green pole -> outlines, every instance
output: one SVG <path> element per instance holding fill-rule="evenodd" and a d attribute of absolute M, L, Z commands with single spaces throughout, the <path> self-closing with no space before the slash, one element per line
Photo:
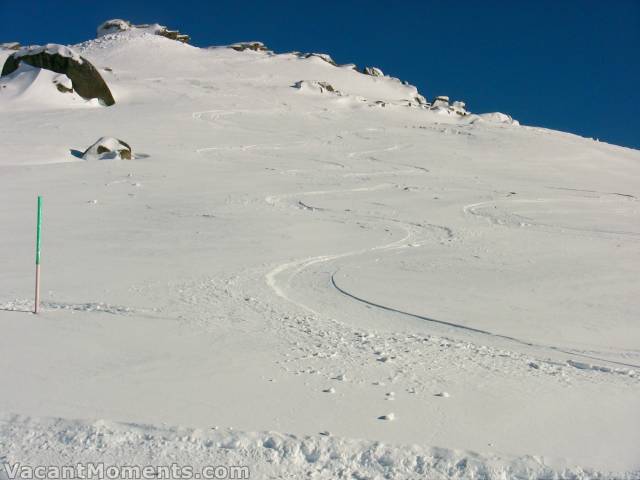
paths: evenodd
<path fill-rule="evenodd" d="M 36 314 L 39 312 L 40 298 L 40 269 L 41 247 L 41 235 L 42 213 L 42 197 L 38 195 L 37 200 L 37 214 L 36 237 L 36 256 L 35 260 L 36 266 L 36 274 L 35 297 L 34 313 Z"/>
<path fill-rule="evenodd" d="M 36 252 L 36 265 L 40 265 L 41 247 L 41 235 L 42 213 L 42 197 L 38 195 L 37 200 L 37 217 Z"/>

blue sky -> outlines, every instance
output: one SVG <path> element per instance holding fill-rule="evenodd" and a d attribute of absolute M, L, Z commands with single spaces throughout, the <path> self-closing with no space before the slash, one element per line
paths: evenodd
<path fill-rule="evenodd" d="M 220 45 L 245 40 L 261 40 L 276 52 L 296 50 L 329 53 L 337 62 L 379 66 L 384 72 L 415 84 L 425 96 L 445 95 L 465 101 L 473 112 L 502 111 L 527 124 L 562 130 L 640 149 L 640 0 L 584 1 L 563 0 L 547 1 L 378 1 L 314 1 L 234 2 L 157 0 L 153 2 L 120 1 L 94 2 L 72 0 L 40 1 L 0 0 L 0 41 L 19 41 L 23 43 L 76 43 L 94 37 L 97 25 L 108 18 L 124 18 L 136 23 L 158 22 L 191 35 L 196 46 Z"/>

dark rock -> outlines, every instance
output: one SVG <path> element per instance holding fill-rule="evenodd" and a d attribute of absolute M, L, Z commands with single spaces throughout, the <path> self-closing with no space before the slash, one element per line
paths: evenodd
<path fill-rule="evenodd" d="M 161 27 L 160 29 L 156 30 L 155 34 L 174 40 L 184 43 L 188 43 L 190 39 L 190 35 L 182 34 L 176 30 L 170 30 L 165 27 Z"/>
<path fill-rule="evenodd" d="M 114 105 L 115 101 L 108 87 L 99 73 L 90 62 L 67 47 L 54 44 L 49 44 L 42 47 L 33 47 L 17 51 L 7 58 L 4 65 L 0 76 L 6 76 L 17 70 L 22 61 L 34 67 L 46 69 L 57 73 L 64 74 L 71 80 L 74 91 L 84 98 L 89 99 L 97 98 L 106 106 Z"/>

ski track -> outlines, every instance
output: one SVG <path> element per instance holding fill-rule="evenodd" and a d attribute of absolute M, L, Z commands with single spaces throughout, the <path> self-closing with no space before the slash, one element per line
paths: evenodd
<path fill-rule="evenodd" d="M 375 252 L 393 251 L 401 248 L 421 246 L 424 242 L 409 243 L 415 234 L 411 227 L 436 228 L 445 231 L 448 239 L 454 238 L 452 229 L 445 226 L 407 222 L 387 217 L 356 214 L 358 218 L 389 221 L 400 224 L 406 235 L 399 240 L 369 248 L 334 254 L 314 256 L 296 260 L 279 265 L 274 268 L 265 275 L 266 282 L 276 295 L 312 314 L 320 316 L 321 313 L 307 305 L 294 299 L 286 293 L 286 289 L 291 285 L 293 278 L 303 271 L 317 264 L 326 263 Z M 457 323 L 440 320 L 387 306 L 357 296 L 338 285 L 335 278 L 340 269 L 339 266 L 331 276 L 331 285 L 335 290 L 351 299 L 375 308 L 466 331 L 474 334 L 503 339 L 523 346 L 552 351 L 574 356 L 629 368 L 640 368 L 640 365 L 609 360 L 596 356 L 564 349 L 556 346 L 535 343 L 514 337 L 471 327 Z M 265 198 L 266 202 L 274 206 L 285 200 L 303 196 L 314 196 L 375 191 L 380 189 L 389 188 L 389 184 L 381 184 L 371 187 L 363 187 L 348 189 L 310 191 L 288 194 L 271 195 Z M 625 369 L 614 369 L 568 360 L 568 364 L 577 368 L 624 374 L 634 373 Z M 493 219 L 477 212 L 476 210 L 494 204 L 494 200 L 469 204 L 463 207 L 463 213 Z M 313 206 L 298 200 L 296 206 L 303 210 L 314 212 L 326 212 L 331 210 Z M 393 151 L 399 149 L 398 144 L 381 150 L 370 150 L 350 153 L 349 157 L 385 151 Z M 537 200 L 518 200 L 522 202 L 538 202 L 553 201 L 553 199 L 541 199 Z M 529 223 L 531 225 L 559 228 L 553 225 Z M 287 275 L 283 285 L 280 284 L 279 277 Z M 572 230 L 584 230 L 575 228 L 565 227 Z M 600 232 L 604 233 L 621 233 L 619 232 Z"/>
<path fill-rule="evenodd" d="M 507 340 L 513 342 L 529 347 L 552 350 L 566 354 L 618 365 L 631 368 L 640 368 L 640 365 L 624 363 L 605 359 L 598 357 L 577 352 L 550 345 L 538 344 L 510 336 L 475 328 L 452 322 L 440 320 L 387 306 L 367 300 L 352 293 L 340 286 L 336 282 L 335 277 L 340 270 L 336 270 L 331 276 L 331 283 L 334 288 L 341 293 L 346 296 L 364 304 L 387 311 L 455 328 L 474 333 Z M 566 362 L 577 368 L 600 370 L 598 371 L 626 374 L 633 373 L 626 370 L 613 370 L 607 367 L 599 367 L 569 360 Z"/>
<path fill-rule="evenodd" d="M 496 207 L 498 203 L 494 200 L 469 204 L 464 206 L 462 210 L 466 214 L 489 220 L 493 224 L 510 227 L 534 227 L 549 228 L 556 232 L 560 233 L 565 230 L 598 234 L 622 235 L 636 237 L 640 237 L 640 232 L 635 232 L 587 228 L 583 228 L 536 222 L 528 218 L 522 217 L 516 214 L 506 214 L 510 217 L 503 221 L 490 214 L 484 213 L 480 211 L 492 206 Z M 561 201 L 564 199 L 541 198 L 539 199 L 526 199 L 510 200 L 514 203 L 544 203 Z M 623 197 L 634 198 L 633 196 L 624 194 L 607 194 L 610 195 L 618 195 Z M 512 220 L 514 218 L 520 218 L 524 220 L 520 222 Z"/>

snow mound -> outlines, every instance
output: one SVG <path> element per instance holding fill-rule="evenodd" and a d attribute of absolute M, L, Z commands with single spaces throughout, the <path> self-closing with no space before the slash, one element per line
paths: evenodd
<path fill-rule="evenodd" d="M 116 159 L 131 160 L 133 156 L 131 148 L 126 142 L 112 137 L 102 137 L 92 145 L 83 153 L 82 158 L 86 160 L 112 160 Z"/>
<path fill-rule="evenodd" d="M 188 43 L 190 39 L 189 35 L 183 34 L 176 30 L 171 30 L 164 26 L 156 23 L 150 24 L 146 24 L 134 25 L 129 21 L 121 19 L 112 19 L 104 22 L 97 27 L 97 37 L 121 33 L 127 31 L 134 31 L 142 34 L 145 33 L 149 33 L 162 36 L 167 38 L 185 43 Z"/>
<path fill-rule="evenodd" d="M 459 450 L 411 445 L 395 445 L 374 441 L 353 440 L 334 437 L 327 433 L 302 437 L 274 432 L 246 432 L 213 429 L 159 428 L 133 424 L 122 424 L 101 420 L 90 422 L 5 415 L 0 421 L 0 447 L 6 467 L 10 468 L 19 462 L 23 465 L 69 465 L 78 463 L 103 462 L 105 466 L 126 465 L 151 465 L 162 467 L 174 464 L 193 467 L 196 473 L 206 466 L 247 466 L 250 475 L 242 478 L 306 478 L 328 479 L 341 478 L 400 479 L 413 478 L 479 480 L 562 478 L 579 480 L 612 478 L 625 479 L 637 478 L 630 474 L 614 475 L 565 465 L 558 461 L 553 467 L 541 458 L 532 456 L 502 457 Z"/>
<path fill-rule="evenodd" d="M 476 120 L 482 122 L 502 124 L 513 125 L 519 125 L 519 122 L 508 115 L 500 112 L 490 112 L 492 113 L 479 114 Z"/>

